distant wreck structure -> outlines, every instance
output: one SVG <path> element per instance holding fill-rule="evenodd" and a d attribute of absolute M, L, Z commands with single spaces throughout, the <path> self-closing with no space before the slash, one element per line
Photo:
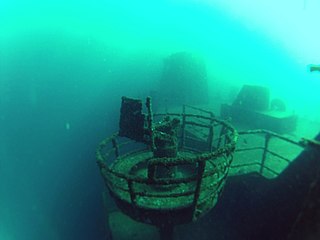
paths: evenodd
<path fill-rule="evenodd" d="M 183 104 L 196 104 L 196 105 L 208 103 L 209 98 L 208 95 L 208 89 L 206 65 L 203 59 L 198 55 L 187 52 L 177 52 L 164 59 L 164 65 L 162 73 L 156 93 L 155 99 L 159 105 L 180 106 Z"/>
<path fill-rule="evenodd" d="M 270 90 L 267 88 L 262 86 L 244 85 L 231 105 L 226 104 L 222 104 L 220 115 L 225 119 L 229 118 L 234 125 L 242 125 L 242 127 L 261 129 L 265 129 L 282 134 L 292 132 L 296 129 L 297 121 L 297 115 L 287 110 L 284 102 L 280 99 L 274 99 L 270 101 Z"/>

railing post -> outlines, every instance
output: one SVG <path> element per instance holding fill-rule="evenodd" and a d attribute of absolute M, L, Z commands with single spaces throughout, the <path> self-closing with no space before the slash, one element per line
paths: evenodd
<path fill-rule="evenodd" d="M 181 130 L 182 132 L 181 141 L 180 148 L 183 149 L 185 145 L 185 135 L 186 115 L 185 116 L 186 108 L 185 110 L 186 106 L 184 104 L 183 107 L 182 122 Z"/>
<path fill-rule="evenodd" d="M 210 112 L 210 118 L 211 116 L 210 125 L 211 125 L 209 129 L 208 142 L 208 144 L 209 152 L 213 151 L 212 150 L 213 145 L 214 133 L 214 119 L 213 121 L 214 116 L 212 112 Z"/>
<path fill-rule="evenodd" d="M 136 196 L 133 189 L 133 181 L 130 179 L 126 180 L 128 181 L 128 186 L 131 202 L 134 206 L 136 203 Z"/>
<path fill-rule="evenodd" d="M 223 134 L 225 133 L 225 126 L 221 126 L 221 129 L 218 141 L 217 148 L 220 148 L 221 143 Z"/>
<path fill-rule="evenodd" d="M 259 172 L 262 176 L 263 172 L 263 171 L 265 163 L 268 150 L 269 143 L 271 136 L 269 133 L 266 133 L 265 138 L 264 150 L 263 152 L 261 164 Z"/>
<path fill-rule="evenodd" d="M 152 110 L 151 97 L 147 97 L 146 101 L 146 105 L 148 113 L 147 117 L 148 127 L 148 131 L 150 136 L 151 144 L 151 150 L 154 151 L 155 147 L 154 141 L 153 124 L 153 115 Z"/>
<path fill-rule="evenodd" d="M 200 196 L 201 186 L 203 178 L 203 174 L 205 169 L 206 163 L 206 161 L 200 161 L 198 162 L 197 179 L 197 185 L 196 185 L 194 197 L 193 202 L 193 220 L 196 220 L 197 218 L 197 214 L 198 214 L 197 210 L 197 206 L 198 200 Z"/>
<path fill-rule="evenodd" d="M 112 144 L 115 151 L 115 155 L 117 159 L 119 156 L 119 148 L 116 138 L 112 138 Z"/>

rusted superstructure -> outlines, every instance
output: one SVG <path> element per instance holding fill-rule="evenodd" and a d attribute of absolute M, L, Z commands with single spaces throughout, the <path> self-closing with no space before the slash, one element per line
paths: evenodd
<path fill-rule="evenodd" d="M 151 103 L 148 97 L 147 102 L 147 115 L 141 112 L 142 106 L 140 101 L 123 98 L 119 132 L 101 142 L 97 151 L 98 164 L 105 182 L 118 207 L 126 214 L 135 220 L 157 226 L 160 230 L 161 239 L 168 239 L 172 238 L 174 226 L 196 220 L 214 207 L 221 193 L 231 165 L 237 137 L 237 133 L 233 127 L 225 121 L 217 119 L 213 116 L 205 116 L 193 114 L 179 113 L 153 114 L 151 110 Z M 192 138 L 192 133 L 202 133 L 205 138 L 199 139 Z M 130 129 L 130 121 L 135 127 Z"/>
<path fill-rule="evenodd" d="M 181 113 L 153 114 L 151 107 L 151 99 L 147 98 L 146 113 L 143 113 L 142 101 L 123 97 L 123 103 L 121 108 L 120 131 L 101 142 L 97 151 L 98 164 L 107 187 L 119 210 L 136 221 L 120 220 L 115 213 L 109 218 L 115 239 L 128 239 L 135 235 L 128 232 L 121 237 L 122 227 L 115 227 L 116 222 L 120 224 L 124 221 L 131 224 L 136 231 L 149 229 L 149 236 L 141 234 L 140 239 L 174 239 L 174 226 L 193 222 L 206 215 L 195 224 L 179 227 L 175 232 L 179 239 L 195 239 L 203 233 L 210 234 L 213 229 L 229 229 L 220 235 L 215 232 L 215 239 L 301 239 L 301 236 L 318 236 L 319 208 L 319 139 L 302 139 L 281 135 L 271 131 L 262 129 L 237 131 L 226 121 L 219 120 L 212 112 L 194 107 L 184 105 Z M 160 231 L 160 235 L 150 226 L 140 225 L 136 222 L 140 222 L 156 226 Z M 109 198 L 105 196 L 105 206 L 110 205 Z M 245 216 L 244 220 L 238 217 L 234 218 L 229 216 Z M 224 195 L 220 194 L 225 185 Z M 215 206 L 220 197 L 221 201 Z M 214 209 L 210 214 L 205 214 Z"/>

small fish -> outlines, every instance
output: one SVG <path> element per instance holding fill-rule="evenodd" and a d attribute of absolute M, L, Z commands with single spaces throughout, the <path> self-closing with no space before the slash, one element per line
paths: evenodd
<path fill-rule="evenodd" d="M 320 73 L 320 65 L 311 64 L 310 66 L 309 64 L 309 68 L 310 72 L 319 71 Z"/>
<path fill-rule="evenodd" d="M 65 123 L 65 128 L 66 130 L 70 130 L 70 123 L 66 122 L 68 123 Z"/>

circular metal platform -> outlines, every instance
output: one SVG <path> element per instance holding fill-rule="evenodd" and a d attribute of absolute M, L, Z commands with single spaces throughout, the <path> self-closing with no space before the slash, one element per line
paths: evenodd
<path fill-rule="evenodd" d="M 121 210 L 132 218 L 138 221 L 159 226 L 175 225 L 194 221 L 214 207 L 223 188 L 231 162 L 237 138 L 237 132 L 226 122 L 212 117 L 190 114 L 167 114 L 181 119 L 182 126 L 178 136 L 179 146 L 177 156 L 173 158 L 165 157 L 155 158 L 148 146 L 119 136 L 115 134 L 101 142 L 97 151 L 97 161 L 104 180 L 117 205 Z M 162 113 L 153 117 L 162 117 Z"/>

